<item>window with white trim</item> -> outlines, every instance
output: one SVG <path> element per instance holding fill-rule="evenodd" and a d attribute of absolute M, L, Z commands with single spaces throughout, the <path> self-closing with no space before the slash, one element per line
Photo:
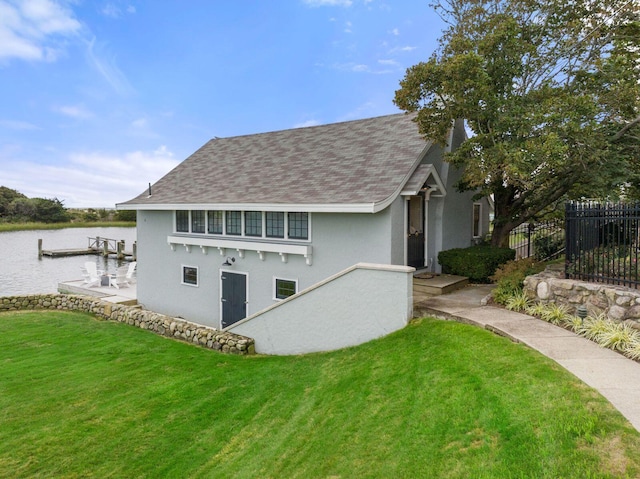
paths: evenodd
<path fill-rule="evenodd" d="M 476 238 L 482 235 L 481 225 L 481 221 L 482 215 L 481 216 L 482 209 L 482 205 L 479 203 L 473 203 L 473 237 Z"/>
<path fill-rule="evenodd" d="M 288 233 L 289 238 L 296 239 L 308 239 L 308 213 L 304 212 L 298 212 L 294 213 L 288 213 Z"/>
<path fill-rule="evenodd" d="M 205 211 L 199 210 L 191 211 L 191 233 L 200 233 L 205 234 Z"/>
<path fill-rule="evenodd" d="M 274 278 L 274 299 L 278 300 L 282 300 L 287 298 L 297 293 L 297 280 L 293 280 L 278 278 Z"/>
<path fill-rule="evenodd" d="M 250 211 L 194 210 L 175 210 L 175 233 L 201 234 L 270 239 L 299 240 L 307 241 L 310 239 L 311 215 L 307 212 Z"/>
<path fill-rule="evenodd" d="M 285 223 L 284 219 L 285 215 L 284 212 L 266 212 L 266 237 L 271 238 L 284 238 L 285 234 Z"/>
<path fill-rule="evenodd" d="M 198 267 L 191 266 L 187 266 L 183 265 L 182 268 L 182 284 L 192 286 L 198 286 Z"/>
<path fill-rule="evenodd" d="M 179 210 L 175 212 L 176 226 L 176 232 L 189 232 L 189 211 Z"/>
<path fill-rule="evenodd" d="M 209 234 L 223 234 L 223 224 L 224 218 L 223 211 L 208 211 L 208 228 L 207 230 Z"/>
<path fill-rule="evenodd" d="M 245 211 L 245 235 L 253 237 L 262 237 L 262 212 L 258 211 Z"/>
<path fill-rule="evenodd" d="M 240 211 L 227 211 L 225 217 L 226 215 L 226 234 L 229 235 L 239 236 L 242 232 L 242 216 Z"/>

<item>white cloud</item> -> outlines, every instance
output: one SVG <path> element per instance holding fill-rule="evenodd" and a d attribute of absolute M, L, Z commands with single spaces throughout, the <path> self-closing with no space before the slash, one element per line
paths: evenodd
<path fill-rule="evenodd" d="M 87 55 L 89 62 L 100 74 L 113 89 L 120 95 L 128 95 L 134 91 L 127 78 L 118 67 L 115 57 L 109 55 L 103 51 L 105 49 L 104 45 L 96 42 L 96 38 L 94 36 L 91 40 L 86 42 L 87 50 Z"/>
<path fill-rule="evenodd" d="M 346 22 L 345 23 L 345 27 L 344 32 L 347 33 L 352 33 L 351 26 L 352 28 L 352 22 L 348 21 Z"/>
<path fill-rule="evenodd" d="M 349 7 L 354 3 L 350 0 L 303 0 L 305 4 L 306 4 L 312 7 L 330 6 L 334 6 Z"/>
<path fill-rule="evenodd" d="M 12 161 L 6 158 L 0 158 L 3 168 L 3 180 L 7 186 L 13 188 L 30 197 L 59 198 L 68 207 L 113 207 L 117 203 L 126 201 L 138 195 L 146 189 L 149 182 L 154 183 L 172 169 L 179 163 L 164 144 L 153 151 L 137 151 L 122 153 L 110 153 L 96 152 L 74 153 L 63 159 L 59 165 L 22 161 Z"/>
<path fill-rule="evenodd" d="M 113 18 L 117 18 L 121 16 L 121 11 L 119 7 L 112 3 L 108 3 L 101 9 L 101 13 L 106 16 Z"/>
<path fill-rule="evenodd" d="M 414 50 L 418 47 L 412 46 L 403 46 L 401 47 L 395 47 L 389 50 L 389 53 L 405 52 L 409 52 Z"/>
<path fill-rule="evenodd" d="M 135 14 L 136 12 L 135 6 L 131 5 L 127 5 L 126 7 L 121 7 L 112 2 L 107 2 L 101 10 L 101 13 L 106 16 L 113 18 L 119 18 L 123 15 L 123 11 L 129 14 Z"/>
<path fill-rule="evenodd" d="M 138 129 L 143 128 L 147 128 L 148 126 L 148 122 L 146 118 L 140 118 L 133 121 L 132 120 L 131 126 Z"/>
<path fill-rule="evenodd" d="M 391 66 L 399 66 L 399 63 L 396 61 L 392 59 L 379 59 L 378 62 L 378 64 Z"/>
<path fill-rule="evenodd" d="M 398 28 L 395 28 L 389 31 L 392 35 L 398 36 L 399 35 L 399 31 Z"/>
<path fill-rule="evenodd" d="M 0 59 L 7 60 L 13 58 L 34 61 L 55 61 L 59 55 L 59 37 L 67 37 L 78 33 L 82 27 L 79 21 L 75 19 L 72 12 L 62 4 L 51 0 L 19 0 L 10 4 L 5 1 L 0 0 Z"/>
<path fill-rule="evenodd" d="M 334 70 L 348 71 L 356 73 L 383 74 L 393 73 L 393 70 L 387 68 L 381 69 L 375 69 L 370 66 L 366 64 L 356 63 L 350 62 L 352 63 L 335 63 L 329 66 L 329 68 L 336 69 Z M 316 66 L 321 67 L 327 67 L 326 65 L 322 64 L 316 64 Z M 383 65 L 384 60 L 377 62 Z"/>
<path fill-rule="evenodd" d="M 357 107 L 353 110 L 345 114 L 341 117 L 336 120 L 339 122 L 365 118 L 375 116 L 376 104 L 369 101 Z"/>
<path fill-rule="evenodd" d="M 88 110 L 82 105 L 67 105 L 54 108 L 54 110 L 61 114 L 72 118 L 79 119 L 87 119 L 93 117 L 93 113 Z"/>
<path fill-rule="evenodd" d="M 35 130 L 40 129 L 35 125 L 26 121 L 14 120 L 0 120 L 0 127 L 9 129 L 14 130 Z"/>
<path fill-rule="evenodd" d="M 293 128 L 302 128 L 316 126 L 321 124 L 321 122 L 317 120 L 308 120 L 301 123 L 298 123 L 293 126 Z"/>

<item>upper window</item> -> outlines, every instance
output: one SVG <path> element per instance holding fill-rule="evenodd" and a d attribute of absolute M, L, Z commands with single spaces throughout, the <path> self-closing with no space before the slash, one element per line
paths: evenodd
<path fill-rule="evenodd" d="M 283 212 L 266 212 L 266 236 L 270 238 L 284 238 L 284 225 L 285 225 Z"/>
<path fill-rule="evenodd" d="M 262 236 L 262 213 L 258 211 L 246 211 L 245 214 L 245 235 L 249 236 L 260 237 Z"/>
<path fill-rule="evenodd" d="M 179 210 L 181 211 L 176 211 L 176 232 L 189 232 L 189 211 L 185 211 Z"/>
<path fill-rule="evenodd" d="M 206 211 L 202 210 L 195 210 L 189 211 L 175 210 L 175 232 L 183 233 L 239 236 L 257 238 L 275 239 L 310 240 L 310 214 L 306 212 L 223 211 L 219 210 Z"/>
<path fill-rule="evenodd" d="M 274 290 L 274 295 L 275 299 L 285 299 L 297 293 L 297 280 L 290 280 L 275 278 Z"/>
<path fill-rule="evenodd" d="M 289 238 L 296 239 L 308 239 L 308 213 L 304 212 L 300 213 L 288 213 L 288 228 Z"/>
<path fill-rule="evenodd" d="M 205 233 L 205 211 L 198 210 L 196 211 L 191 211 L 191 233 Z"/>
<path fill-rule="evenodd" d="M 226 233 L 229 235 L 241 235 L 241 211 L 227 211 L 226 214 Z"/>
<path fill-rule="evenodd" d="M 208 211 L 208 234 L 223 234 L 223 211 Z"/>

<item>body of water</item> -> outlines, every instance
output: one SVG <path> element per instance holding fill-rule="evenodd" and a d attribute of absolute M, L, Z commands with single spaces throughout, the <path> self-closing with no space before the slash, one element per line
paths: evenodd
<path fill-rule="evenodd" d="M 95 262 L 100 270 L 114 273 L 123 262 L 116 260 L 114 256 L 107 258 L 97 255 L 90 255 L 55 258 L 46 257 L 38 258 L 38 239 L 43 239 L 43 250 L 68 249 L 80 249 L 89 247 L 88 238 L 96 236 L 125 241 L 125 250 L 131 252 L 133 243 L 136 238 L 136 228 L 113 228 L 70 228 L 58 230 L 43 230 L 8 232 L 0 232 L 0 296 L 47 293 L 55 293 L 60 282 L 82 279 L 81 268 L 87 261 Z"/>

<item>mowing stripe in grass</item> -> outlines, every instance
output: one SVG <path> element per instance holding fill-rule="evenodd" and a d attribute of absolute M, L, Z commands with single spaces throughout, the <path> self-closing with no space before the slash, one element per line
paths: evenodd
<path fill-rule="evenodd" d="M 163 338 L 122 324 L 98 321 L 87 315 L 67 312 L 1 313 L 0 318 L 0 477 L 331 477 L 581 477 L 633 477 L 640 474 L 640 436 L 602 397 L 540 354 L 472 326 L 430 319 L 421 320 L 392 335 L 364 345 L 335 352 L 295 357 L 240 357 L 223 355 Z"/>

